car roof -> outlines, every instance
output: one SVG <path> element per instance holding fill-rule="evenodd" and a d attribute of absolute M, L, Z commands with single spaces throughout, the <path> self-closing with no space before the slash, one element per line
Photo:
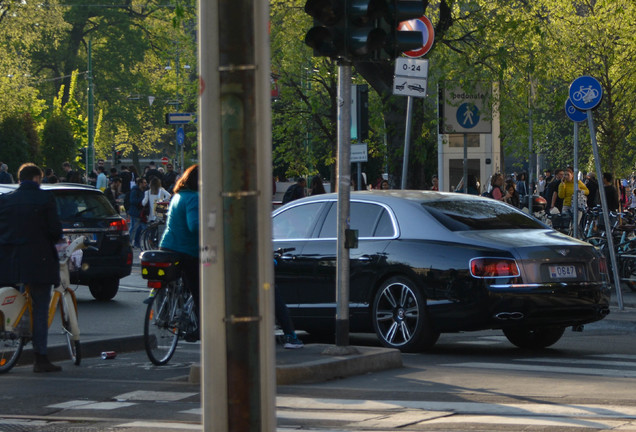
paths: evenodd
<path fill-rule="evenodd" d="M 41 189 L 46 190 L 79 190 L 98 191 L 94 186 L 90 185 L 74 183 L 56 183 L 52 184 L 46 183 L 42 183 L 40 186 Z M 18 188 L 20 184 L 0 184 L 0 194 L 4 193 L 8 193 Z"/>

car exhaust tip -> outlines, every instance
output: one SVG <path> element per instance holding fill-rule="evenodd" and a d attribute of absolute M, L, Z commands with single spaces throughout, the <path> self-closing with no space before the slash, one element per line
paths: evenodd
<path fill-rule="evenodd" d="M 602 317 L 606 317 L 605 316 L 609 315 L 610 311 L 610 309 L 608 308 L 603 308 L 599 311 L 599 315 Z"/>
<path fill-rule="evenodd" d="M 519 312 L 502 312 L 495 314 L 494 317 L 499 320 L 519 320 L 523 319 L 525 315 L 523 313 Z"/>

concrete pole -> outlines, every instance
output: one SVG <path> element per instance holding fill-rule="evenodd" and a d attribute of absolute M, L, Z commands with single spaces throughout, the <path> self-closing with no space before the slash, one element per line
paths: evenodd
<path fill-rule="evenodd" d="M 199 4 L 199 60 L 201 84 L 199 127 L 199 148 L 201 163 L 200 203 L 202 295 L 202 385 L 203 431 L 275 431 L 275 401 L 272 275 L 273 269 L 271 243 L 271 160 L 269 94 L 268 6 L 252 0 L 210 0 Z"/>

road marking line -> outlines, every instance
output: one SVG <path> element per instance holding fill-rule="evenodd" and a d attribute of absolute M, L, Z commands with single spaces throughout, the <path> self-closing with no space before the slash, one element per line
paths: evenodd
<path fill-rule="evenodd" d="M 386 400 L 382 401 L 308 398 L 292 397 L 277 397 L 277 408 L 323 411 L 384 411 L 388 413 L 399 410 L 412 409 L 431 411 L 451 412 L 457 414 L 509 416 L 524 417 L 530 416 L 569 417 L 636 419 L 636 406 L 607 405 L 593 404 L 588 405 L 582 404 L 559 405 L 530 403 L 526 404 L 505 404 L 470 402 L 407 401 L 400 401 Z"/>
<path fill-rule="evenodd" d="M 181 430 L 201 430 L 202 426 L 199 424 L 192 424 L 173 422 L 162 422 L 140 421 L 135 421 L 135 422 L 120 424 L 116 427 L 136 428 L 135 427 L 141 428 L 143 427 L 156 429 Z"/>
<path fill-rule="evenodd" d="M 434 424 L 459 424 L 463 423 L 470 424 L 496 424 L 538 426 L 567 427 L 589 428 L 600 429 L 612 429 L 625 424 L 625 422 L 616 420 L 605 421 L 571 418 L 567 419 L 558 417 L 529 417 L 488 416 L 472 416 L 454 415 L 456 416 L 444 417 L 422 422 L 427 425 Z"/>
<path fill-rule="evenodd" d="M 585 364 L 587 365 L 598 364 L 606 366 L 632 367 L 636 367 L 636 362 L 631 362 L 611 361 L 599 359 L 595 359 L 586 357 L 582 359 L 573 359 L 569 358 L 567 359 L 545 358 L 535 358 L 515 359 L 512 360 L 516 361 L 520 361 L 538 363 L 538 362 L 549 363 L 556 363 L 579 364 Z"/>
<path fill-rule="evenodd" d="M 46 406 L 49 408 L 70 409 L 79 410 L 85 409 L 90 410 L 112 410 L 125 407 L 137 405 L 135 403 L 123 402 L 101 402 L 82 400 L 73 400 L 65 402 Z"/>
<path fill-rule="evenodd" d="M 145 391 L 141 390 L 139 391 L 135 391 L 115 396 L 114 399 L 118 401 L 127 401 L 131 400 L 144 401 L 176 401 L 197 395 L 199 393 L 175 392 L 151 391 Z"/>
<path fill-rule="evenodd" d="M 636 378 L 636 371 L 610 369 L 602 370 L 594 368 L 579 368 L 538 365 L 505 364 L 497 363 L 464 362 L 465 363 L 444 364 L 440 366 L 452 367 L 475 368 L 499 370 L 528 371 L 535 371 L 551 373 L 561 373 L 587 375 L 614 377 Z"/>

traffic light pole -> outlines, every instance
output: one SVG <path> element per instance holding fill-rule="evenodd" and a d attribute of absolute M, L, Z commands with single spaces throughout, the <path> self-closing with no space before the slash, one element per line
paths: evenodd
<path fill-rule="evenodd" d="M 350 126 L 351 122 L 351 63 L 346 60 L 340 60 L 338 68 L 338 120 L 337 124 L 338 132 L 338 162 L 337 166 L 338 190 L 337 217 L 338 221 L 337 244 L 337 266 L 336 295 L 337 305 L 335 342 L 337 347 L 349 346 L 349 291 L 350 261 L 349 250 L 346 246 L 346 232 L 349 228 L 350 204 L 351 170 L 350 162 L 351 148 Z"/>

